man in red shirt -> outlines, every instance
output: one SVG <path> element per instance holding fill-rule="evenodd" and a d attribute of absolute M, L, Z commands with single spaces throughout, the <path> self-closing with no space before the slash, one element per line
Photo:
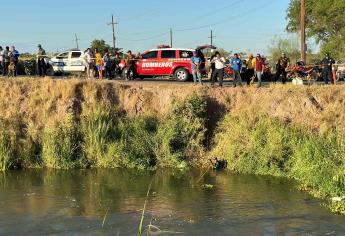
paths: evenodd
<path fill-rule="evenodd" d="M 261 77 L 262 79 L 262 77 L 265 64 L 264 60 L 263 59 L 260 54 L 257 54 L 257 55 L 254 62 L 254 66 L 255 74 L 258 79 L 258 87 L 261 87 L 262 83 Z"/>

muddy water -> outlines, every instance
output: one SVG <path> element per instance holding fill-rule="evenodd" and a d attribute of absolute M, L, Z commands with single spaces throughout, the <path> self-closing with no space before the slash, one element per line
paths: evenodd
<path fill-rule="evenodd" d="M 333 215 L 316 200 L 305 193 L 296 190 L 296 186 L 293 182 L 283 179 L 210 172 L 203 176 L 201 172 L 197 171 L 174 172 L 170 171 L 142 172 L 123 170 L 49 171 L 36 170 L 32 171 L 14 171 L 0 174 L 0 235 L 137 235 L 143 205 L 148 187 L 152 179 L 152 186 L 147 205 L 147 210 L 145 216 L 144 227 L 152 223 L 155 227 L 151 228 L 152 235 L 318 235 L 345 235 L 345 217 Z M 202 187 L 203 184 L 213 185 L 213 189 Z"/>

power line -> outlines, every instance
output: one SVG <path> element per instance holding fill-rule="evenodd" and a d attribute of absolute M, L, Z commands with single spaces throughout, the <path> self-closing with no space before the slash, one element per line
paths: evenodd
<path fill-rule="evenodd" d="M 197 30 L 211 27 L 222 24 L 226 23 L 234 19 L 239 19 L 237 18 L 245 16 L 254 11 L 257 11 L 262 9 L 269 5 L 273 2 L 275 2 L 275 0 L 272 0 L 266 4 L 262 6 L 258 9 L 258 7 L 252 8 L 248 10 L 236 15 L 229 18 L 227 18 L 223 20 L 208 24 L 197 27 L 193 27 L 182 29 L 181 29 L 174 30 L 178 32 L 193 31 Z"/>
<path fill-rule="evenodd" d="M 161 37 L 170 33 L 170 30 L 169 32 L 165 32 L 157 35 L 151 36 L 153 37 L 138 39 L 134 39 L 122 38 L 122 37 L 119 39 L 130 41 L 136 42 L 139 41 L 145 41 Z"/>

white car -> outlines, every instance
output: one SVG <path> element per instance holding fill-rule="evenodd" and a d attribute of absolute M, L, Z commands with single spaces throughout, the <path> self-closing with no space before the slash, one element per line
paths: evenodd
<path fill-rule="evenodd" d="M 65 73 L 84 72 L 86 68 L 86 67 L 84 63 L 84 52 L 77 49 L 73 50 L 66 51 L 58 54 L 49 60 L 49 63 L 51 66 L 50 74 Z"/>

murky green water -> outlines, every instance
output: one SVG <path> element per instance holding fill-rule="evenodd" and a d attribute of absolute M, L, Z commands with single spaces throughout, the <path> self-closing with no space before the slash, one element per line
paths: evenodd
<path fill-rule="evenodd" d="M 174 235 L 178 233 L 185 235 L 345 235 L 345 217 L 333 215 L 316 200 L 304 193 L 296 190 L 293 183 L 284 179 L 280 179 L 211 172 L 200 178 L 202 174 L 198 171 L 176 172 L 167 171 L 143 172 L 124 170 L 47 171 L 36 170 L 34 171 L 15 171 L 0 174 L 0 235 L 137 235 L 139 223 L 147 189 L 152 178 L 153 182 L 147 208 L 144 226 L 149 224 L 151 220 L 153 225 L 166 232 L 158 235 Z M 213 189 L 205 189 L 200 186 L 205 183 L 214 185 Z"/>

